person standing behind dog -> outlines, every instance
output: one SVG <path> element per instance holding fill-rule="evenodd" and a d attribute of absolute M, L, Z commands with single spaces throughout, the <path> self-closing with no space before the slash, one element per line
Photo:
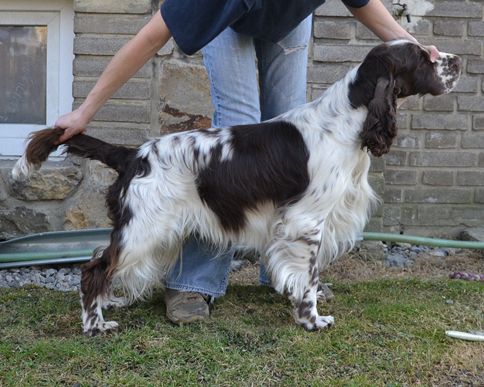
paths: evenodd
<path fill-rule="evenodd" d="M 84 132 L 96 113 L 106 101 L 173 37 L 180 49 L 190 55 L 201 49 L 211 86 L 211 96 L 214 109 L 212 127 L 221 127 L 255 123 L 269 119 L 306 102 L 306 75 L 312 13 L 325 0 L 165 0 L 159 10 L 139 33 L 116 53 L 83 103 L 72 112 L 58 118 L 54 125 L 66 130 L 59 141 L 64 142 L 73 136 Z M 219 297 L 225 293 L 232 256 L 226 255 L 213 259 L 214 254 L 205 246 L 192 237 L 184 246 L 182 259 L 166 279 L 165 301 L 167 309 L 167 317 L 174 323 L 187 323 L 203 319 L 210 315 L 206 297 Z M 402 38 L 417 41 L 397 23 L 379 0 L 341 0 L 354 16 L 381 39 L 387 41 Z M 262 266 L 260 277 L 260 283 L 270 284 Z"/>

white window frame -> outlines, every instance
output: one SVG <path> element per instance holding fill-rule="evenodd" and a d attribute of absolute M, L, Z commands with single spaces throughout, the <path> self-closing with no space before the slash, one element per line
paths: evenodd
<path fill-rule="evenodd" d="M 73 61 L 74 21 L 73 0 L 0 0 L 0 25 L 48 25 L 47 42 L 46 116 L 46 123 L 38 125 L 30 124 L 0 124 L 0 158 L 16 158 L 23 153 L 26 139 L 29 133 L 52 125 L 59 116 L 72 110 L 73 98 L 72 92 L 73 76 Z"/>

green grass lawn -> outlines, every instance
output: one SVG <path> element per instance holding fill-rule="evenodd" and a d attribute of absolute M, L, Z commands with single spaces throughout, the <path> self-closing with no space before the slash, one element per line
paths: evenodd
<path fill-rule="evenodd" d="M 315 333 L 306 332 L 294 324 L 287 301 L 267 288 L 248 285 L 231 285 L 226 297 L 219 300 L 209 322 L 179 327 L 173 326 L 165 318 L 161 291 L 156 293 L 152 300 L 123 309 L 106 312 L 106 318 L 118 321 L 122 327 L 118 334 L 91 338 L 81 336 L 80 309 L 77 293 L 65 294 L 38 288 L 0 289 L 0 386 L 35 385 L 175 385 L 184 386 L 201 384 L 230 386 L 267 385 L 305 386 L 320 385 L 343 386 L 416 385 L 453 385 L 457 383 L 473 385 L 484 383 L 484 343 L 466 343 L 447 338 L 444 334 L 445 329 L 470 330 L 483 330 L 484 285 L 480 283 L 446 280 L 385 279 L 354 283 L 334 283 L 336 300 L 320 306 L 320 313 L 335 315 L 336 325 L 329 330 Z"/>

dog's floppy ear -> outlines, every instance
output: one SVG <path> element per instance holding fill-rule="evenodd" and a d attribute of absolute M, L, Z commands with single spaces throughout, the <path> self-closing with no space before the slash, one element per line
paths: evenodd
<path fill-rule="evenodd" d="M 360 136 L 362 143 L 362 149 L 366 147 L 374 156 L 379 157 L 388 152 L 393 140 L 397 133 L 396 122 L 396 103 L 395 82 L 393 77 L 378 77 L 373 97 L 368 105 L 368 114 L 364 123 Z"/>

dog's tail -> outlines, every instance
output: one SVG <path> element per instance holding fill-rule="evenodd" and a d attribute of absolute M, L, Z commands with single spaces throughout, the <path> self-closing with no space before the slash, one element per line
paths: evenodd
<path fill-rule="evenodd" d="M 58 128 L 48 128 L 32 133 L 29 138 L 30 139 L 25 152 L 15 165 L 12 171 L 12 177 L 16 180 L 28 177 L 34 170 L 39 168 L 42 163 L 48 158 L 49 154 L 56 150 L 60 145 L 64 145 L 68 153 L 91 159 L 98 160 L 119 172 L 126 168 L 127 163 L 131 160 L 136 153 L 135 149 L 128 148 L 120 146 L 115 146 L 87 135 L 81 134 L 74 136 L 62 144 L 58 141 L 64 132 L 64 129 Z"/>

